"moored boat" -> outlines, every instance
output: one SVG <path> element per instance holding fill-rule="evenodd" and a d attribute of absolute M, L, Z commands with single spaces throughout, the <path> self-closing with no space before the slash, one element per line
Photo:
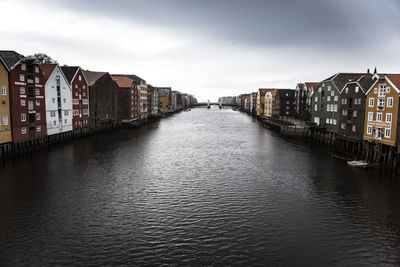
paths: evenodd
<path fill-rule="evenodd" d="M 364 168 L 366 168 L 368 166 L 368 162 L 363 160 L 359 160 L 357 161 L 347 161 L 347 164 L 353 167 Z"/>

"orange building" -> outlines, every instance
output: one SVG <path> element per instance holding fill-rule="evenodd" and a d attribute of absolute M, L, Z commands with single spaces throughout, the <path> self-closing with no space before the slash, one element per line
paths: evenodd
<path fill-rule="evenodd" d="M 397 136 L 399 129 L 399 123 L 398 118 L 399 112 L 400 74 L 380 74 L 382 75 L 375 74 L 373 78 L 376 80 L 370 89 L 366 92 L 366 100 L 364 132 L 363 139 L 372 142 L 374 142 L 398 148 L 397 147 Z"/>

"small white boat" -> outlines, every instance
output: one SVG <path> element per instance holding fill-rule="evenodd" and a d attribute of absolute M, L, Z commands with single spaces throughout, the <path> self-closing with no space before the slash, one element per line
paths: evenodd
<path fill-rule="evenodd" d="M 357 161 L 347 161 L 347 164 L 353 167 L 364 168 L 366 168 L 368 166 L 368 162 L 363 160 L 359 160 Z"/>

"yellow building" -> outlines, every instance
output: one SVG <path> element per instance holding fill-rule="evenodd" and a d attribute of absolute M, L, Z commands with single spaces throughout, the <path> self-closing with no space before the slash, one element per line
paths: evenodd
<path fill-rule="evenodd" d="M 10 122 L 10 105 L 9 88 L 8 75 L 8 71 L 2 61 L 0 59 L 0 144 L 8 143 L 12 141 L 11 127 Z"/>
<path fill-rule="evenodd" d="M 265 103 L 264 112 L 264 116 L 271 117 L 272 115 L 272 108 L 275 98 L 275 96 L 277 91 L 276 89 L 274 90 L 270 90 L 266 92 L 265 97 Z"/>
<path fill-rule="evenodd" d="M 265 101 L 265 96 L 266 92 L 270 90 L 271 89 L 259 89 L 257 93 L 256 108 L 257 116 L 259 116 L 264 115 Z"/>
<path fill-rule="evenodd" d="M 376 81 L 366 94 L 366 102 L 363 139 L 369 141 L 384 144 L 390 146 L 396 147 L 397 139 L 396 141 L 398 123 L 400 84 L 400 74 L 393 74 L 379 75 L 375 74 L 374 77 Z"/>
<path fill-rule="evenodd" d="M 165 91 L 161 90 L 159 91 L 160 103 L 160 110 L 161 112 L 165 112 L 169 111 L 170 106 L 169 99 L 169 93 Z"/>

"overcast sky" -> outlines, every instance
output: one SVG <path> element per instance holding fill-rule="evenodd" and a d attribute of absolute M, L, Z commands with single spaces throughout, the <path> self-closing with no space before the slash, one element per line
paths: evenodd
<path fill-rule="evenodd" d="M 48 54 L 61 64 L 78 65 L 86 69 L 116 73 L 136 74 L 154 86 L 171 86 L 175 90 L 193 94 L 201 101 L 209 100 L 216 101 L 220 96 L 254 92 L 261 87 L 294 88 L 298 82 L 322 80 L 338 72 L 363 72 L 376 66 L 380 72 L 400 73 L 400 0 L 241 0 L 143 0 L 139 1 L 125 0 L 100 0 L 94 1 L 72 0 L 38 0 L 34 1 L 14 0 L 0 0 L 2 22 L 0 26 L 0 50 L 14 50 L 25 55 L 41 52 Z"/>

